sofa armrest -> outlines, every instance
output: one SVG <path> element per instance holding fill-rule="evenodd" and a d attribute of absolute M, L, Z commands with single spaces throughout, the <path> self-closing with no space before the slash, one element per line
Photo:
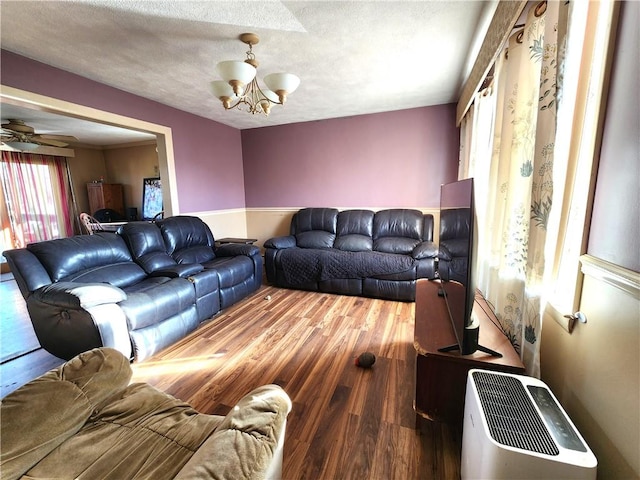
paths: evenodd
<path fill-rule="evenodd" d="M 455 257 L 467 257 L 469 254 L 469 239 L 465 237 L 461 238 L 456 238 L 444 240 L 440 241 L 440 250 L 443 254 L 443 256 L 448 257 L 449 260 Z"/>
<path fill-rule="evenodd" d="M 5 250 L 2 255 L 7 259 L 10 269 L 22 294 L 25 299 L 34 291 L 46 285 L 50 284 L 52 280 L 44 267 L 37 257 L 31 252 L 25 248 L 19 248 L 21 249 Z"/>
<path fill-rule="evenodd" d="M 429 258 L 436 258 L 438 254 L 438 249 L 434 242 L 428 241 L 424 241 L 415 246 L 412 252 L 412 257 L 417 260 Z"/>
<path fill-rule="evenodd" d="M 196 264 L 177 264 L 169 267 L 165 267 L 154 271 L 149 274 L 150 277 L 187 278 L 200 272 L 204 270 L 204 267 L 200 264 L 194 263 Z"/>
<path fill-rule="evenodd" d="M 438 256 L 439 260 L 444 261 L 451 261 L 453 257 L 451 253 L 447 247 L 443 245 L 440 245 L 440 247 L 438 251 Z"/>
<path fill-rule="evenodd" d="M 127 298 L 127 294 L 120 288 L 103 283 L 58 282 L 38 289 L 27 300 L 27 306 L 36 335 L 43 348 L 57 357 L 68 360 L 80 353 L 100 346 L 111 347 L 119 351 L 128 358 L 131 358 L 131 342 L 129 336 L 127 322 L 124 312 L 118 303 Z"/>
<path fill-rule="evenodd" d="M 71 308 L 90 308 L 99 305 L 111 303 L 117 303 L 127 298 L 126 293 L 121 289 L 112 285 L 103 283 L 58 282 L 46 286 L 38 290 L 38 295 L 49 304 L 53 306 Z"/>
<path fill-rule="evenodd" d="M 266 248 L 279 249 L 292 248 L 297 246 L 296 237 L 292 235 L 287 236 L 275 237 L 265 241 L 264 246 Z"/>
<path fill-rule="evenodd" d="M 212 435 L 208 438 L 177 475 L 175 479 L 218 478 L 269 479 L 281 478 L 282 473 L 282 457 L 287 416 L 292 407 L 291 400 L 281 387 L 274 385 L 265 385 L 254 390 L 242 398 L 223 420 Z"/>
<path fill-rule="evenodd" d="M 257 246 L 245 244 L 236 244 L 231 243 L 227 244 L 223 244 L 215 249 L 215 255 L 218 257 L 232 257 L 241 255 L 248 256 L 260 255 L 260 250 Z"/>

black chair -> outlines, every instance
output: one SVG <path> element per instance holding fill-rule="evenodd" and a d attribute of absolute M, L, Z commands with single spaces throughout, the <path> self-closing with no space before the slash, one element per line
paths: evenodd
<path fill-rule="evenodd" d="M 126 219 L 123 215 L 112 209 L 100 209 L 93 214 L 93 217 L 102 223 L 106 223 L 126 221 Z"/>

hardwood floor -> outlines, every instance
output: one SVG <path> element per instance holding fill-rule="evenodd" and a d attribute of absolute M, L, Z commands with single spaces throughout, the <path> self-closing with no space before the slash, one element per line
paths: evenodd
<path fill-rule="evenodd" d="M 0 398 L 49 370 L 61 364 L 62 360 L 50 354 L 42 349 L 35 335 L 29 318 L 24 300 L 11 274 L 2 273 L 0 280 Z"/>
<path fill-rule="evenodd" d="M 134 380 L 147 382 L 189 403 L 202 412 L 224 414 L 247 392 L 261 384 L 274 383 L 281 385 L 292 398 L 293 408 L 288 420 L 285 444 L 283 475 L 285 479 L 455 479 L 460 477 L 460 432 L 445 425 L 421 421 L 422 429 L 416 429 L 416 417 L 413 411 L 415 356 L 413 344 L 414 303 L 398 302 L 280 289 L 264 285 L 256 294 L 220 313 L 186 338 L 144 362 L 133 365 Z M 376 363 L 370 370 L 355 367 L 355 358 L 365 350 L 376 354 Z M 5 368 L 2 375 L 13 375 L 11 368 Z"/>
<path fill-rule="evenodd" d="M 0 328 L 0 363 L 36 350 L 40 347 L 39 343 L 36 338 L 29 320 L 25 302 L 16 283 L 11 275 L 6 274 L 2 274 L 0 284 L 0 297 L 1 301 L 0 320 L 0 325 L 7 327 L 5 328 Z"/>

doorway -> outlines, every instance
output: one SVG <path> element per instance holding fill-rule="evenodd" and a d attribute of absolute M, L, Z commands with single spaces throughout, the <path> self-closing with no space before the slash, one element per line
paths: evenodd
<path fill-rule="evenodd" d="M 53 116 L 60 116 L 90 123 L 97 127 L 104 126 L 117 127 L 137 132 L 141 132 L 153 135 L 156 140 L 157 149 L 158 169 L 163 185 L 162 194 L 165 216 L 176 215 L 179 211 L 176 184 L 172 132 L 169 127 L 163 126 L 69 102 L 2 85 L 0 85 L 0 101 L 2 105 L 16 106 L 43 114 L 49 113 Z M 0 257 L 1 272 L 6 272 L 6 265 L 4 257 Z"/>
<path fill-rule="evenodd" d="M 169 127 L 163 126 L 132 118 L 61 100 L 6 86 L 1 86 L 0 99 L 1 104 L 15 105 L 25 108 L 71 118 L 81 121 L 89 122 L 98 127 L 101 125 L 115 127 L 154 135 L 156 139 L 158 160 L 158 170 L 163 182 L 163 190 L 162 190 L 164 210 L 167 216 L 174 215 L 179 212 L 176 184 L 172 132 Z"/>

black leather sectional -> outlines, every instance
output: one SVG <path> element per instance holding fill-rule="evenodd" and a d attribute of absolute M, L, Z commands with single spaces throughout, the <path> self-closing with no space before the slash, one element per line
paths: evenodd
<path fill-rule="evenodd" d="M 370 210 L 339 210 L 331 208 L 305 208 L 295 213 L 291 221 L 290 235 L 270 239 L 265 242 L 265 265 L 267 280 L 272 284 L 279 287 L 406 301 L 415 301 L 415 280 L 422 278 L 434 278 L 438 251 L 433 241 L 434 220 L 432 215 L 411 209 L 388 209 L 375 212 Z"/>
<path fill-rule="evenodd" d="M 438 266 L 439 277 L 446 282 L 452 280 L 465 284 L 468 280 L 468 268 L 469 248 L 471 245 L 473 234 L 472 227 L 469 223 L 470 219 L 469 209 L 450 209 L 441 211 L 440 218 Z"/>
<path fill-rule="evenodd" d="M 5 251 L 10 268 L 24 297 L 35 332 L 42 347 L 57 357 L 69 359 L 82 352 L 102 346 L 115 348 L 131 359 L 140 361 L 182 338 L 204 321 L 258 289 L 261 283 L 263 263 L 259 248 L 251 245 L 229 244 L 216 247 L 210 228 L 198 217 L 176 216 L 156 222 L 131 222 L 123 225 L 117 233 L 97 233 L 34 243 L 25 248 Z"/>

